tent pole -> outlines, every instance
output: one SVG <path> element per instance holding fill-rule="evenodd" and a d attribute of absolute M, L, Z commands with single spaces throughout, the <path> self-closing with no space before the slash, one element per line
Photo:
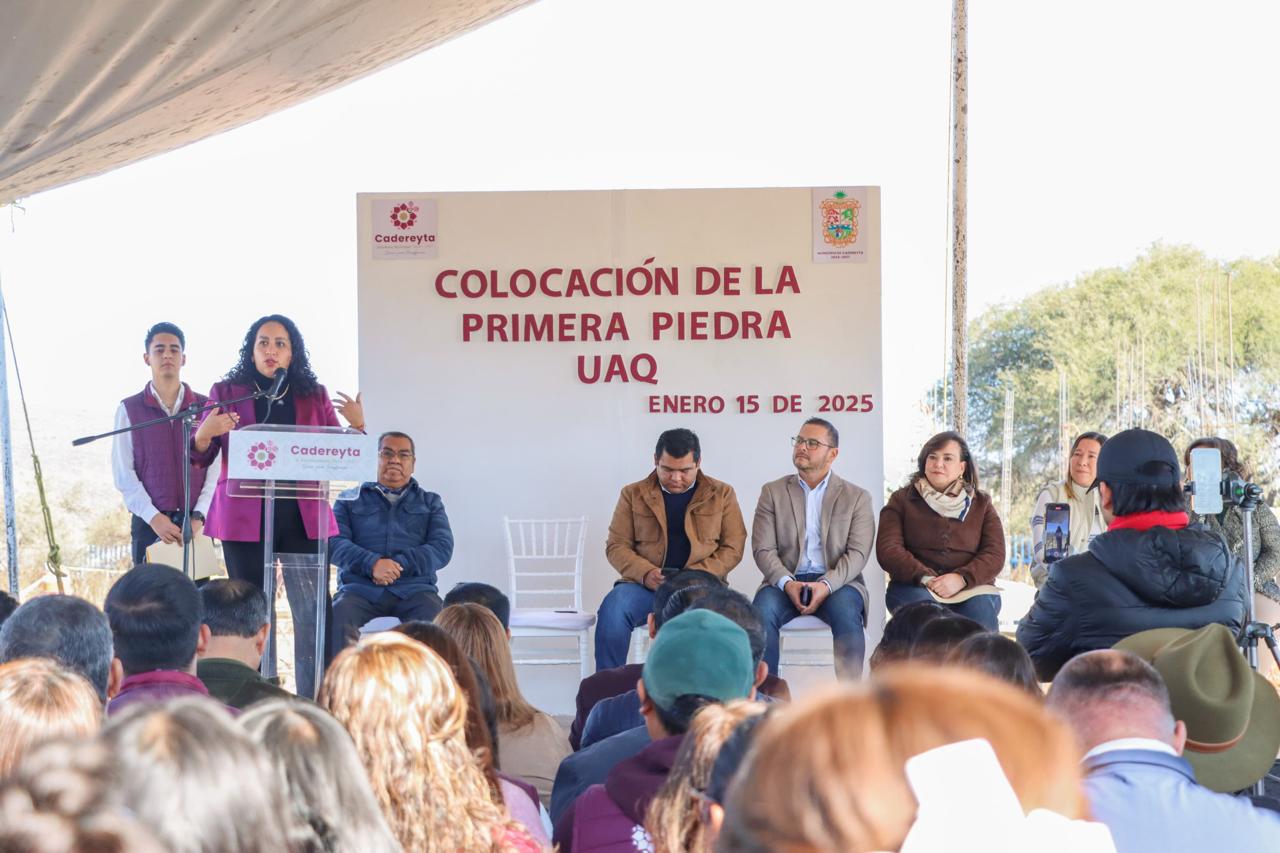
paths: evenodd
<path fill-rule="evenodd" d="M 3 474 L 6 551 L 9 591 L 16 598 L 20 593 L 19 558 L 17 545 L 14 476 L 7 370 L 5 315 L 6 309 L 2 291 L 0 291 L 0 458 Z"/>

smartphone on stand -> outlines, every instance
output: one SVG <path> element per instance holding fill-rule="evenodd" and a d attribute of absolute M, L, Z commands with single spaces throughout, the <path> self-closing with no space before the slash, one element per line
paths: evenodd
<path fill-rule="evenodd" d="M 1070 546 L 1070 506 L 1065 503 L 1047 503 L 1045 510 L 1044 543 L 1044 559 L 1046 563 L 1052 563 L 1062 559 L 1068 555 Z"/>

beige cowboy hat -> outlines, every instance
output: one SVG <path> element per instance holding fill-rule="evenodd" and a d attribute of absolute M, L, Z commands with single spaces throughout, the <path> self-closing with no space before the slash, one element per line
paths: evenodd
<path fill-rule="evenodd" d="M 1174 717 L 1183 720 L 1188 730 L 1184 756 L 1192 765 L 1200 784 L 1212 790 L 1228 793 L 1245 789 L 1267 775 L 1280 749 L 1280 695 L 1266 679 L 1251 669 L 1232 632 L 1221 624 L 1211 624 L 1198 629 L 1165 628 L 1149 630 L 1131 636 L 1114 645 L 1116 649 L 1131 652 L 1151 663 L 1160 673 L 1168 688 Z"/>

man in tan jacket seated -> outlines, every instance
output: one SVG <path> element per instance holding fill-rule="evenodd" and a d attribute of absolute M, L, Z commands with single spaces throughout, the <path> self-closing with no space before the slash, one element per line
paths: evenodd
<path fill-rule="evenodd" d="M 817 417 L 807 420 L 792 440 L 794 473 L 764 485 L 756 510 L 752 530 L 754 559 L 765 579 L 752 602 L 766 628 L 765 662 L 774 676 L 779 670 L 779 628 L 800 615 L 815 615 L 832 628 L 837 674 L 847 679 L 860 676 L 864 658 L 867 588 L 861 574 L 875 544 L 875 523 L 869 492 L 839 477 L 831 469 L 839 453 L 838 430 L 829 422 Z"/>
<path fill-rule="evenodd" d="M 698 437 L 688 429 L 673 429 L 660 434 L 655 450 L 655 470 L 644 479 L 623 488 L 609 527 L 605 556 L 621 577 L 600 605 L 595 633 L 595 659 L 597 671 L 625 665 L 632 630 L 646 623 L 653 606 L 653 593 L 666 574 L 687 568 L 705 571 L 723 580 L 743 557 L 747 532 L 733 488 L 700 472 L 701 451 Z"/>

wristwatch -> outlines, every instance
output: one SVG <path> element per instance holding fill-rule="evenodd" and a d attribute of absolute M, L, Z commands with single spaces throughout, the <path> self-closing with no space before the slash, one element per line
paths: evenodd
<path fill-rule="evenodd" d="M 198 511 L 192 511 L 190 514 L 190 519 L 195 521 L 205 522 L 205 517 L 203 513 Z"/>

